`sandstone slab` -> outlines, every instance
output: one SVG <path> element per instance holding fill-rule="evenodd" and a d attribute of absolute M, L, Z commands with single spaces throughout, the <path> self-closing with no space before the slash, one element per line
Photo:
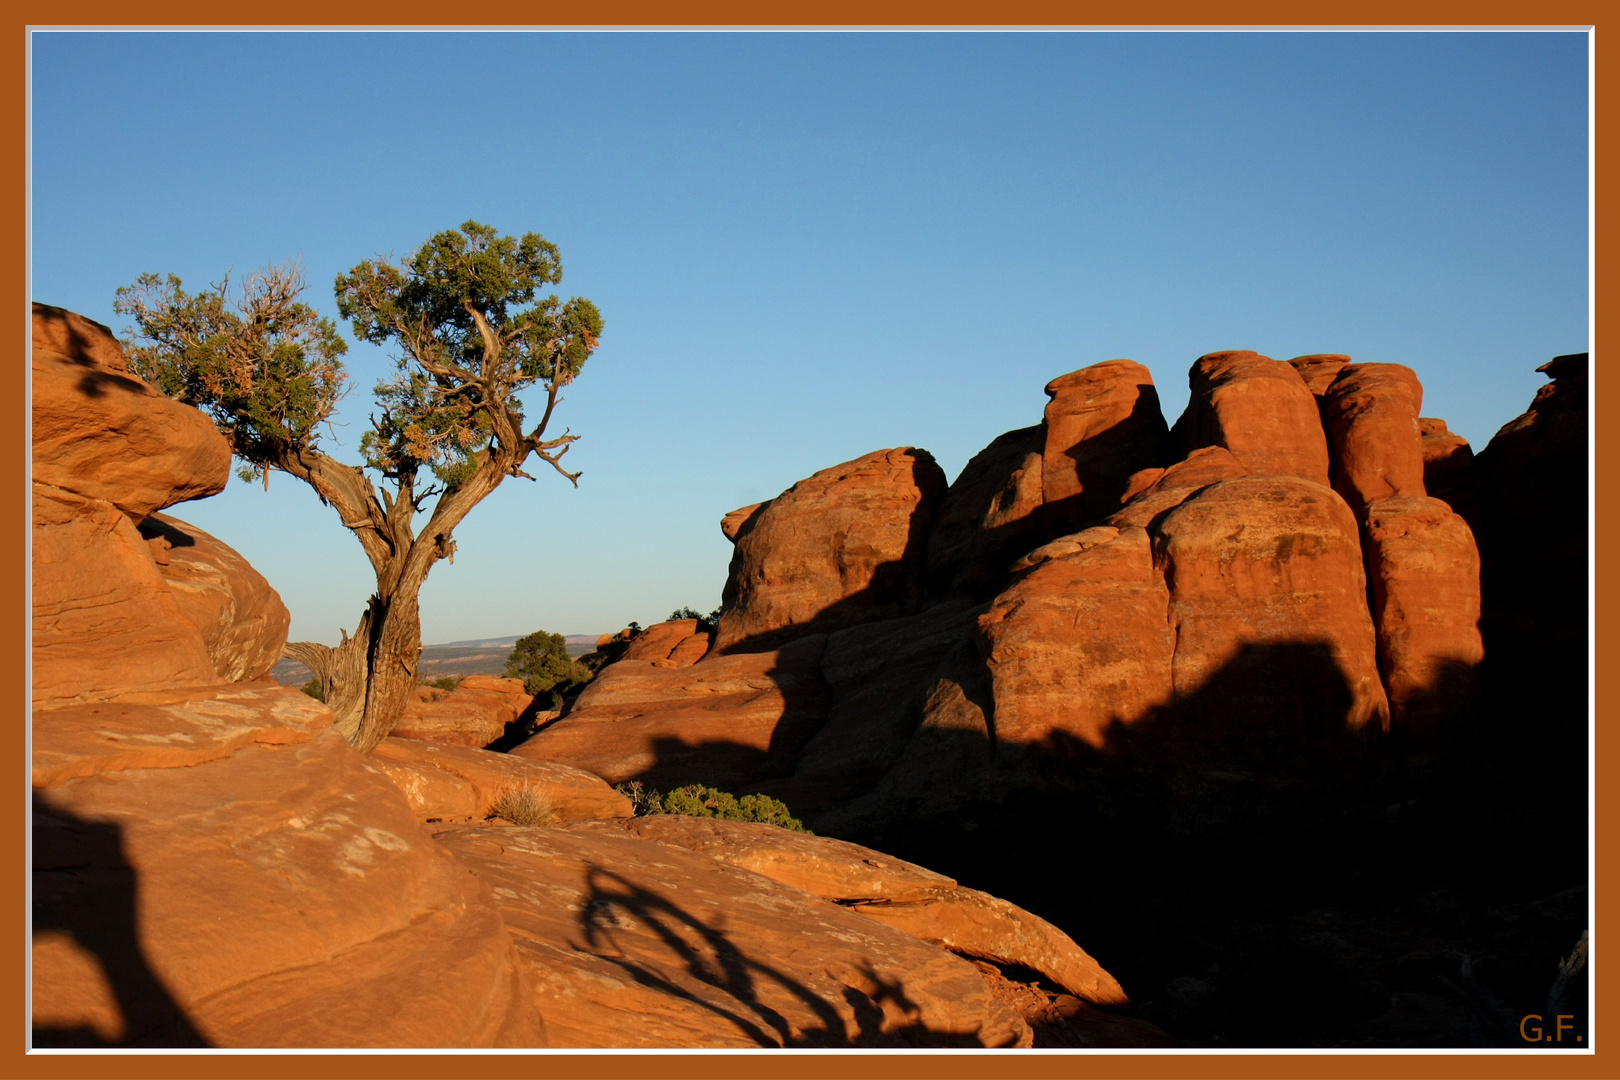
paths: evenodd
<path fill-rule="evenodd" d="M 616 792 L 599 776 L 563 764 L 479 749 L 391 737 L 384 739 L 371 754 L 370 762 L 397 783 L 419 818 L 481 817 L 489 813 L 497 800 L 508 791 L 526 789 L 538 792 L 553 809 L 558 823 L 595 818 L 629 817 L 633 811 L 630 800 Z"/>
<path fill-rule="evenodd" d="M 470 674 L 453 689 L 448 691 L 429 686 L 420 686 L 390 733 L 397 737 L 456 746 L 483 748 L 505 736 L 509 725 L 530 711 L 536 699 L 526 691 L 522 680 Z"/>
<path fill-rule="evenodd" d="M 1013 1011 L 993 999 L 976 970 L 965 960 L 790 887 L 715 859 L 592 824 L 561 828 L 472 828 L 441 831 L 436 840 L 488 883 L 539 989 L 538 1000 L 553 1046 L 647 1048 L 1028 1046 L 1030 1029 Z"/>
<path fill-rule="evenodd" d="M 699 782 L 742 794 L 740 787 L 791 774 L 800 751 L 825 720 L 828 702 L 818 669 L 827 636 L 816 635 L 792 641 L 774 652 L 710 656 L 701 663 L 682 668 L 659 667 L 650 662 L 622 660 L 607 667 L 580 695 L 571 711 L 513 749 L 513 755 L 563 763 L 595 773 L 613 784 L 638 778 L 659 788 Z"/>
<path fill-rule="evenodd" d="M 34 819 L 34 1019 L 36 1044 L 78 1043 L 108 1032 L 122 1045 L 253 1047 L 536 1046 L 545 1040 L 526 969 L 519 964 L 486 886 L 438 849 L 417 825 L 402 795 L 330 728 L 310 741 L 292 746 L 245 746 L 229 757 L 184 768 L 135 769 L 65 780 L 37 794 Z M 87 967 L 103 971 L 100 982 L 81 981 Z"/>
<path fill-rule="evenodd" d="M 135 693 L 128 700 L 85 703 L 34 713 L 32 728 L 32 783 L 37 787 L 54 786 L 74 778 L 133 769 L 176 768 L 226 758 L 249 744 L 277 745 L 308 742 L 331 726 L 333 714 L 324 704 L 295 689 L 267 681 L 219 687 L 184 688 L 171 693 Z"/>
<path fill-rule="evenodd" d="M 1118 528 L 1151 527 L 1158 518 L 1204 488 L 1220 481 L 1250 475 L 1250 470 L 1231 452 L 1220 446 L 1208 446 L 1194 450 L 1184 459 L 1166 469 L 1141 474 L 1132 480 L 1135 491 L 1128 491 L 1125 505 L 1107 519 L 1107 524 Z"/>
<path fill-rule="evenodd" d="M 851 910 L 955 953 L 1030 968 L 1093 1004 L 1121 1007 L 1129 1002 L 1117 981 L 1056 926 L 1006 901 L 959 885 L 952 879 L 869 848 L 828 837 L 813 836 L 765 824 L 662 815 L 600 825 L 701 853 L 846 906 Z"/>

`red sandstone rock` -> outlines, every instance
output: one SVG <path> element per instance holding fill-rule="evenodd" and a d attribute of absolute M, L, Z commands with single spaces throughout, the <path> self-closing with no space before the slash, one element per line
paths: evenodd
<path fill-rule="evenodd" d="M 398 785 L 420 818 L 483 817 L 505 792 L 524 788 L 539 792 L 554 811 L 558 823 L 595 818 L 630 817 L 633 805 L 597 775 L 561 764 L 483 750 L 389 736 L 372 753 L 371 762 Z"/>
<path fill-rule="evenodd" d="M 471 675 L 463 678 L 454 690 L 444 691 L 426 686 L 420 687 L 390 733 L 397 737 L 457 746 L 482 748 L 503 737 L 509 724 L 523 716 L 531 707 L 535 699 L 527 693 L 521 680 L 482 675 Z"/>
<path fill-rule="evenodd" d="M 264 677 L 281 657 L 291 616 L 275 590 L 240 554 L 197 527 L 163 514 L 153 514 L 140 524 L 140 532 L 155 550 L 162 550 L 158 568 L 182 612 L 201 632 L 219 682 L 248 681 Z"/>
<path fill-rule="evenodd" d="M 1129 725 L 1171 700 L 1171 663 L 1175 642 L 1168 615 L 1169 595 L 1162 575 L 1156 570 L 1149 536 L 1142 528 L 1093 528 L 1078 536 L 1075 548 L 1039 562 L 999 596 L 978 623 L 988 645 L 988 664 L 993 680 L 997 755 L 1017 750 L 1063 751 L 1078 742 L 1099 750 L 1107 746 L 1113 725 Z"/>
<path fill-rule="evenodd" d="M 1321 399 L 1341 370 L 1353 362 L 1351 357 L 1341 354 L 1311 354 L 1290 359 L 1288 363 L 1300 374 L 1303 380 L 1316 398 Z"/>
<path fill-rule="evenodd" d="M 1175 634 L 1174 682 L 1178 719 L 1214 733 L 1233 726 L 1284 732 L 1327 714 L 1351 729 L 1384 724 L 1388 708 L 1377 672 L 1373 626 L 1366 605 L 1366 584 L 1356 523 L 1342 499 L 1329 488 L 1285 475 L 1226 480 L 1205 489 L 1166 515 L 1156 527 L 1155 558 L 1170 589 L 1170 624 Z"/>
<path fill-rule="evenodd" d="M 712 656 L 689 668 L 663 668 L 644 661 L 622 660 L 605 668 L 581 694 L 570 712 L 512 750 L 513 755 L 563 763 L 593 772 L 613 784 L 638 778 L 660 788 L 698 782 L 741 793 L 741 788 L 790 773 L 800 750 L 825 720 L 827 699 L 817 668 L 827 639 L 824 634 L 790 642 L 775 652 Z"/>
<path fill-rule="evenodd" d="M 1119 528 L 1134 526 L 1149 527 L 1158 516 L 1179 505 L 1197 491 L 1219 481 L 1250 475 L 1249 470 L 1230 451 L 1218 446 L 1208 446 L 1193 451 L 1183 460 L 1163 470 L 1141 475 L 1140 491 L 1131 497 L 1124 507 L 1107 519 L 1107 524 Z"/>
<path fill-rule="evenodd" d="M 32 345 L 35 350 L 47 351 L 72 360 L 85 362 L 113 372 L 127 372 L 127 360 L 110 327 L 63 308 L 36 302 L 32 303 Z"/>
<path fill-rule="evenodd" d="M 472 828 L 441 831 L 437 841 L 492 886 L 504 919 L 539 985 L 538 1001 L 553 1045 L 582 1047 L 943 1046 L 1028 1046 L 1030 1030 L 1013 1011 L 993 999 L 971 963 L 786 885 L 697 853 L 634 837 L 601 822 L 561 828 Z"/>
<path fill-rule="evenodd" d="M 718 652 L 772 648 L 789 638 L 911 612 L 919 602 L 926 573 L 926 541 L 946 486 L 943 474 L 927 451 L 905 447 L 873 453 L 813 475 L 763 506 L 749 527 L 737 535 L 715 647 Z"/>
<path fill-rule="evenodd" d="M 36 484 L 33 488 L 32 557 L 32 689 L 35 708 L 103 700 L 137 689 L 208 685 L 218 680 L 201 632 L 184 614 L 154 561 L 150 549 L 126 514 L 111 504 Z"/>
<path fill-rule="evenodd" d="M 705 658 L 710 650 L 712 635 L 707 632 L 697 632 L 684 639 L 672 650 L 667 658 L 657 662 L 660 666 L 679 667 L 688 667 Z"/>
<path fill-rule="evenodd" d="M 323 704 L 297 690 L 266 680 L 223 687 L 198 687 L 130 693 L 123 700 L 78 704 L 35 714 L 32 749 L 32 784 L 37 788 L 54 786 L 75 778 L 136 769 L 180 768 L 229 757 L 248 744 L 278 745 L 308 742 L 332 725 L 332 712 Z"/>
<path fill-rule="evenodd" d="M 519 965 L 487 886 L 461 868 L 421 832 L 402 796 L 329 726 L 309 740 L 292 746 L 242 745 L 228 756 L 184 768 L 139 766 L 63 780 L 36 794 L 34 825 L 33 1023 L 36 1046 L 105 1042 L 137 1046 L 305 1047 L 352 1046 L 537 1046 L 545 1040 L 527 970 Z M 184 724 L 192 707 L 219 713 L 229 704 L 246 714 L 223 721 L 265 732 L 284 721 L 251 717 L 267 706 L 233 690 L 169 707 Z M 47 731 L 69 714 L 43 713 L 35 717 L 36 732 Z M 170 724 L 154 713 L 154 735 Z"/>
<path fill-rule="evenodd" d="M 1423 481 L 1426 493 L 1445 502 L 1467 521 L 1478 520 L 1478 481 L 1472 449 L 1465 438 L 1449 431 L 1445 420 L 1433 418 L 1419 418 L 1419 427 L 1422 435 Z"/>
<path fill-rule="evenodd" d="M 1225 446 L 1254 476 L 1294 476 L 1326 485 L 1329 478 L 1329 455 L 1315 398 L 1294 366 L 1249 351 L 1232 351 L 1207 354 L 1195 363 L 1190 372 L 1191 393 L 1188 406 L 1171 431 L 1184 453 L 1206 446 Z"/>
<path fill-rule="evenodd" d="M 157 509 L 221 491 L 229 477 L 230 445 L 202 412 L 169 399 L 123 369 L 118 343 L 91 321 L 36 304 L 32 376 L 32 480 L 113 504 L 138 520 Z M 76 349 L 71 355 L 53 351 L 54 344 Z"/>
<path fill-rule="evenodd" d="M 1064 933 L 1037 916 L 986 893 L 960 887 L 954 880 L 875 850 L 828 837 L 812 836 L 765 824 L 662 815 L 594 827 L 599 830 L 614 828 L 645 838 L 695 851 L 849 907 L 859 913 L 955 953 L 1030 968 L 1095 1005 L 1121 1006 L 1129 1003 L 1119 983 Z"/>
<path fill-rule="evenodd" d="M 768 503 L 757 503 L 727 513 L 722 517 L 721 528 L 727 539 L 736 542 L 745 530 L 751 528 L 760 512 Z"/>
<path fill-rule="evenodd" d="M 1425 496 L 1423 446 L 1418 424 L 1423 389 L 1411 369 L 1397 364 L 1353 364 L 1342 369 L 1323 397 L 1322 416 L 1329 436 L 1333 462 L 1333 485 L 1360 521 L 1369 503 L 1398 495 Z"/>
<path fill-rule="evenodd" d="M 1431 737 L 1472 710 L 1477 667 L 1484 655 L 1478 624 L 1480 607 L 1479 555 L 1467 524 L 1439 499 L 1407 496 L 1381 500 L 1368 506 L 1367 558 L 1373 589 L 1373 617 L 1377 631 L 1379 657 L 1390 704 L 1392 728 Z"/>
<path fill-rule="evenodd" d="M 1038 512 L 1043 503 L 1042 453 L 1046 440 L 1044 424 L 1004 433 L 973 457 L 949 488 L 928 543 L 929 578 L 937 590 L 975 596 L 990 595 L 1004 583 L 1007 565 L 1042 536 Z"/>
<path fill-rule="evenodd" d="M 922 614 L 849 628 L 829 636 L 819 669 L 831 699 L 826 721 L 802 749 L 792 778 L 761 784 L 761 790 L 784 800 L 798 814 L 869 790 L 901 754 L 916 724 L 919 708 L 936 668 L 953 645 L 969 636 L 980 608 L 958 601 L 939 605 Z"/>
<path fill-rule="evenodd" d="M 697 632 L 697 619 L 681 619 L 655 624 L 646 628 L 632 640 L 622 659 L 627 660 L 652 662 L 667 659 L 676 646 Z"/>
<path fill-rule="evenodd" d="M 1170 459 L 1168 434 L 1150 372 L 1145 367 L 1131 360 L 1109 360 L 1054 379 L 1044 389 L 1051 399 L 1045 409 L 1046 442 L 1043 450 L 1042 479 L 1047 535 L 1068 532 L 1096 522 L 1116 509 L 1132 474 L 1142 469 L 1164 465 Z"/>

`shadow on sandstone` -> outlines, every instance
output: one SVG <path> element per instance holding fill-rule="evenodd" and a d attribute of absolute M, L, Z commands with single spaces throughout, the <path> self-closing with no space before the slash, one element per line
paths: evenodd
<path fill-rule="evenodd" d="M 34 1025 L 31 1042 L 38 1047 L 99 1048 L 131 1047 L 194 1048 L 210 1046 L 151 967 L 138 939 L 138 876 L 124 853 L 121 828 L 115 824 L 85 820 L 48 804 L 36 790 L 32 801 L 33 875 L 32 937 L 65 936 L 100 969 L 122 1021 L 122 1035 L 114 1037 L 91 1026 Z"/>
<path fill-rule="evenodd" d="M 997 745 L 986 673 L 958 673 L 964 697 L 986 711 L 984 728 L 932 731 L 925 754 L 914 747 L 879 788 L 880 813 L 807 815 L 807 824 L 930 867 L 1041 914 L 1082 943 L 1127 988 L 1137 1012 L 1193 1046 L 1466 1045 L 1467 1013 L 1435 983 L 1469 957 L 1497 997 L 1533 1013 L 1585 926 L 1585 754 L 1568 725 L 1548 727 L 1563 734 L 1526 753 L 1523 717 L 1502 716 L 1485 697 L 1448 729 L 1415 735 L 1348 728 L 1351 689 L 1326 647 L 1301 642 L 1248 647 L 1195 694 L 1128 725 L 1114 722 L 1101 749 L 1061 732 L 1030 746 Z M 1459 671 L 1439 673 L 1436 695 L 1469 680 Z"/>
<path fill-rule="evenodd" d="M 997 739 L 989 673 L 970 644 L 961 643 L 913 705 L 917 719 L 931 697 L 974 723 L 922 726 L 872 795 L 818 810 L 796 805 L 782 766 L 765 771 L 759 751 L 723 742 L 660 741 L 654 772 L 670 783 L 716 783 L 709 768 L 722 762 L 737 793 L 759 789 L 785 799 L 810 827 L 929 867 L 1038 913 L 1073 936 L 1127 987 L 1141 1015 L 1193 1046 L 1467 1045 L 1467 1012 L 1436 980 L 1455 977 L 1465 957 L 1499 999 L 1533 1013 L 1585 926 L 1586 776 L 1583 728 L 1569 718 L 1525 715 L 1523 694 L 1456 697 L 1475 675 L 1466 664 L 1436 673 L 1429 699 L 1408 703 L 1409 715 L 1450 718 L 1416 731 L 1349 727 L 1352 690 L 1326 644 L 1299 641 L 1247 646 L 1197 691 L 1132 723 L 1112 723 L 1100 748 L 1060 731 L 1024 746 Z"/>
<path fill-rule="evenodd" d="M 747 955 L 718 924 L 706 924 L 670 898 L 641 887 L 609 869 L 593 866 L 587 872 L 589 895 L 579 918 L 587 950 L 618 967 L 637 983 L 701 1007 L 719 1017 L 761 1047 L 865 1047 L 978 1046 L 981 1042 L 969 1037 L 934 1031 L 918 1020 L 885 1028 L 886 1011 L 915 1017 L 920 1007 L 907 997 L 903 983 L 885 979 L 869 967 L 857 973 L 863 987 L 844 986 L 843 997 L 859 1028 L 853 1039 L 834 1005 L 762 958 Z M 688 975 L 719 992 L 704 998 L 673 982 L 652 967 L 631 958 L 615 944 L 615 931 L 625 919 L 652 929 L 669 952 L 671 961 Z M 802 1002 L 821 1023 L 818 1028 L 795 1032 L 785 1017 L 761 999 L 761 989 L 770 983 Z"/>

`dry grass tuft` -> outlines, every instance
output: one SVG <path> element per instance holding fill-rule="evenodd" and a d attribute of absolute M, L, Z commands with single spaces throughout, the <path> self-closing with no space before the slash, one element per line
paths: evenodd
<path fill-rule="evenodd" d="M 530 826 L 544 826 L 553 824 L 558 819 L 558 812 L 552 803 L 541 790 L 526 782 L 521 785 L 511 786 L 502 790 L 489 810 L 492 815 L 517 825 Z"/>

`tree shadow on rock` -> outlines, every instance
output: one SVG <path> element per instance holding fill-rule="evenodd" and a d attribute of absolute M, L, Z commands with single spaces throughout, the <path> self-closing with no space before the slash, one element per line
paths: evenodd
<path fill-rule="evenodd" d="M 33 874 L 32 932 L 34 936 L 66 935 L 99 965 L 122 1020 L 122 1036 L 112 1037 L 90 1025 L 33 1025 L 32 1044 L 41 1047 L 140 1047 L 193 1048 L 210 1046 L 154 971 L 140 943 L 138 920 L 138 874 L 126 855 L 119 825 L 85 820 L 50 805 L 36 789 L 32 802 Z M 42 978 L 36 967 L 34 980 Z"/>
<path fill-rule="evenodd" d="M 688 1002 L 712 1013 L 759 1046 L 847 1047 L 982 1046 L 974 1037 L 932 1030 L 920 1020 L 920 1006 L 908 997 L 902 982 L 884 979 L 868 962 L 837 978 L 843 985 L 840 995 L 854 1018 L 856 1030 L 853 1036 L 836 1006 L 789 973 L 741 948 L 720 924 L 707 923 L 669 898 L 642 887 L 608 868 L 592 866 L 587 869 L 588 898 L 579 917 L 586 950 L 621 969 L 638 984 Z M 632 944 L 622 949 L 619 934 L 630 928 L 650 930 L 667 952 L 667 960 L 656 965 L 632 957 L 632 953 L 647 951 Z M 817 1022 L 816 1026 L 798 1029 L 765 999 L 770 986 L 801 1002 Z M 708 994 L 673 980 L 680 976 L 709 988 Z"/>

